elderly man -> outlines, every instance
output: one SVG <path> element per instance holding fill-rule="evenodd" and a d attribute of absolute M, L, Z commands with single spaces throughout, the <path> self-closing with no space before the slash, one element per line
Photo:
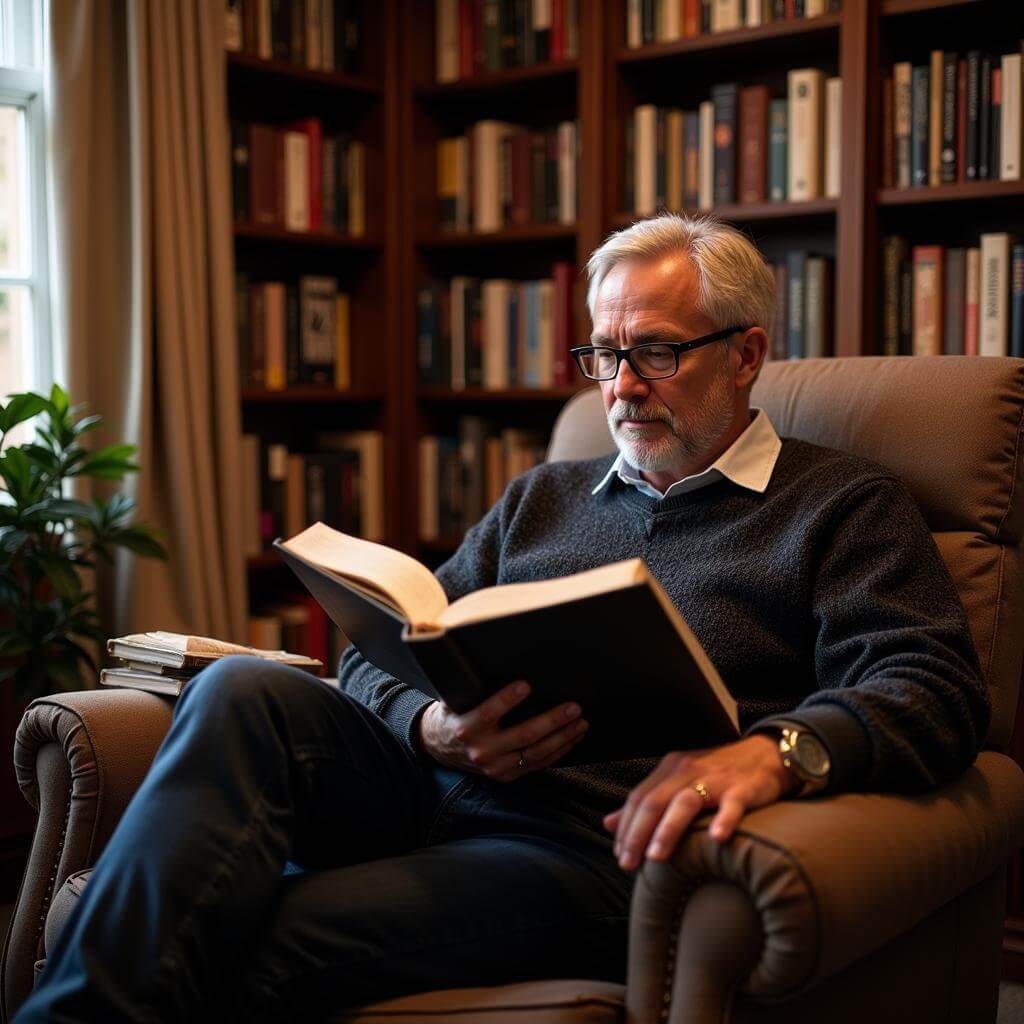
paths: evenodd
<path fill-rule="evenodd" d="M 529 680 L 516 680 L 479 707 L 462 716 L 381 672 L 350 648 L 340 666 L 341 692 L 299 672 L 242 658 L 228 658 L 190 682 L 148 777 L 125 814 L 16 1024 L 32 1021 L 148 1021 L 193 1019 L 215 1005 L 222 1019 L 278 1019 L 417 990 L 564 976 L 624 979 L 630 890 L 642 860 L 667 858 L 697 814 L 714 808 L 711 835 L 727 843 L 747 810 L 784 798 L 855 789 L 924 791 L 954 777 L 973 761 L 988 725 L 989 706 L 960 602 L 925 525 L 906 490 L 882 468 L 838 452 L 778 436 L 764 411 L 749 408 L 749 392 L 765 357 L 774 300 L 771 275 L 746 237 L 710 218 L 663 216 L 615 234 L 589 260 L 593 344 L 573 350 L 583 373 L 599 382 L 618 456 L 541 465 L 515 479 L 437 575 L 451 600 L 483 586 L 566 575 L 620 559 L 641 556 L 696 632 L 739 704 L 744 738 L 721 747 L 669 752 L 661 759 L 558 767 L 586 729 L 587 707 L 559 707 L 508 729 L 501 719 L 528 692 Z M 618 635 L 565 641 L 631 644 L 627 620 Z M 644 672 L 644 650 L 635 650 L 635 672 Z"/>

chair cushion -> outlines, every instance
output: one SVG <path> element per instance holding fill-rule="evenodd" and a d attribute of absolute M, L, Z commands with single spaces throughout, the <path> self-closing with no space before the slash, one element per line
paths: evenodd
<path fill-rule="evenodd" d="M 549 980 L 492 987 L 444 990 L 402 997 L 347 1010 L 331 1018 L 331 1024 L 355 1024 L 385 1020 L 392 1024 L 449 1020 L 465 1024 L 512 1024 L 517 1021 L 527 1021 L 531 1024 L 621 1024 L 626 987 L 614 983 L 584 979 L 580 980 Z M 52 949 L 73 908 L 89 879 L 92 868 L 71 874 L 54 898 L 46 920 L 45 933 L 46 949 Z M 36 981 L 46 961 L 41 959 L 35 966 Z"/>

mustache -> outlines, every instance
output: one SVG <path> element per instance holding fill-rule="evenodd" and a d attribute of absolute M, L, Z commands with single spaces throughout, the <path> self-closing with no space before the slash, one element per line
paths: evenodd
<path fill-rule="evenodd" d="M 609 418 L 615 420 L 627 419 L 646 422 L 662 421 L 671 424 L 671 418 L 668 410 L 645 407 L 627 402 L 617 401 L 609 412 Z"/>

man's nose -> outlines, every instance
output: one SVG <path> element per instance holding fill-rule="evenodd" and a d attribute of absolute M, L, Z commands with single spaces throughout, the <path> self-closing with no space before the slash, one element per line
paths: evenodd
<path fill-rule="evenodd" d="M 648 382 L 637 374 L 626 359 L 621 359 L 613 387 L 615 397 L 624 400 L 629 400 L 638 396 L 643 397 L 649 393 L 650 389 Z"/>

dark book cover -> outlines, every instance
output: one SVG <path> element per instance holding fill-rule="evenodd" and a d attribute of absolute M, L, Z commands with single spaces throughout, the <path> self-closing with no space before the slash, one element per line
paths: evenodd
<path fill-rule="evenodd" d="M 501 64 L 502 68 L 512 68 L 519 64 L 517 52 L 516 10 L 517 0 L 500 0 L 500 8 Z"/>
<path fill-rule="evenodd" d="M 550 3 L 547 8 L 548 14 L 547 24 L 538 25 L 535 20 L 533 27 L 535 61 L 540 64 L 551 59 L 551 38 Z"/>
<path fill-rule="evenodd" d="M 943 318 L 943 355 L 964 355 L 965 300 L 966 294 L 966 249 L 961 247 L 946 248 L 945 257 L 943 298 L 944 303 Z"/>
<path fill-rule="evenodd" d="M 339 231 L 338 188 L 338 151 L 341 146 L 341 140 L 336 136 L 332 135 L 323 138 L 321 197 L 323 228 L 327 231 Z"/>
<path fill-rule="evenodd" d="M 928 184 L 929 166 L 929 88 L 930 70 L 928 65 L 913 66 L 912 73 L 911 129 L 911 181 L 913 186 L 923 186 Z"/>
<path fill-rule="evenodd" d="M 656 41 L 656 27 L 655 23 L 656 11 L 656 0 L 641 0 L 641 37 L 643 45 L 648 45 Z"/>
<path fill-rule="evenodd" d="M 285 340 L 286 350 L 286 382 L 288 387 L 293 387 L 299 384 L 301 379 L 301 354 L 299 305 L 298 288 L 292 284 L 287 284 L 285 291 L 285 306 L 286 328 Z"/>
<path fill-rule="evenodd" d="M 711 31 L 711 12 L 713 0 L 701 0 L 701 34 L 709 34 Z"/>
<path fill-rule="evenodd" d="M 440 287 L 436 282 L 420 288 L 417 294 L 417 365 L 420 384 L 429 387 L 442 387 L 445 382 L 441 374 Z"/>
<path fill-rule="evenodd" d="M 332 385 L 335 379 L 335 361 L 337 345 L 337 307 L 338 281 L 333 277 L 304 275 L 299 280 L 300 356 L 299 374 L 301 383 L 322 386 Z"/>
<path fill-rule="evenodd" d="M 892 75 L 888 75 L 883 78 L 882 104 L 882 187 L 887 188 L 895 187 L 895 133 L 894 110 L 894 83 Z"/>
<path fill-rule="evenodd" d="M 708 657 L 655 578 L 639 560 L 607 567 L 623 584 L 557 602 L 436 629 L 412 630 L 407 619 L 388 604 L 291 552 L 278 539 L 274 547 L 332 619 L 374 666 L 464 714 L 516 677 L 531 680 L 532 694 L 503 718 L 502 725 L 513 725 L 569 700 L 580 703 L 590 725 L 585 739 L 573 750 L 567 763 L 584 763 L 640 756 L 657 756 L 674 749 L 729 742 L 739 736 L 736 705 Z M 633 624 L 635 642 L 625 645 L 566 644 L 565 637 L 613 634 L 624 618 Z M 623 679 L 631 679 L 630 700 L 623 700 Z M 643 672 L 636 672 L 637 650 L 643 650 Z"/>
<path fill-rule="evenodd" d="M 1002 70 L 1000 66 L 993 66 L 991 77 L 991 109 L 989 178 L 996 180 L 1000 179 L 1001 165 L 1001 117 L 1002 95 Z"/>
<path fill-rule="evenodd" d="M 957 179 L 957 58 L 957 54 L 946 50 L 943 54 L 943 66 L 941 125 L 942 129 L 940 156 L 940 182 L 945 183 L 955 183 Z"/>
<path fill-rule="evenodd" d="M 699 204 L 699 145 L 700 129 L 699 114 L 695 111 L 685 111 L 684 116 L 684 157 L 683 172 L 684 178 L 683 205 L 685 210 L 696 210 Z M 633 209 L 632 205 L 626 209 Z"/>
<path fill-rule="evenodd" d="M 980 58 L 979 73 L 978 134 L 978 180 L 987 180 L 993 177 L 992 148 L 992 99 L 991 95 L 992 73 L 992 58 L 986 54 Z"/>
<path fill-rule="evenodd" d="M 271 226 L 280 223 L 281 185 L 278 178 L 279 170 L 277 160 L 277 132 L 272 125 L 252 123 L 248 126 L 249 142 L 249 198 L 252 224 Z"/>
<path fill-rule="evenodd" d="M 515 6 L 516 41 L 516 57 L 518 66 L 528 66 L 535 63 L 535 53 L 533 43 L 532 0 L 514 0 Z"/>
<path fill-rule="evenodd" d="M 510 151 L 511 201 L 508 218 L 509 225 L 525 225 L 531 222 L 530 185 L 531 167 L 531 137 L 528 131 L 516 131 L 509 136 Z"/>
<path fill-rule="evenodd" d="M 726 83 L 713 86 L 711 90 L 711 98 L 714 108 L 714 185 L 713 196 L 715 204 L 730 204 L 736 202 L 736 142 L 739 87 L 736 83 Z"/>
<path fill-rule="evenodd" d="M 265 542 L 270 542 L 284 531 L 286 508 L 286 487 L 288 463 L 288 450 L 285 445 L 278 443 L 271 443 L 261 437 L 261 446 L 263 453 L 263 471 L 261 475 L 261 507 L 263 514 L 261 525 L 261 536 Z"/>
<path fill-rule="evenodd" d="M 316 3 L 320 0 L 290 0 L 291 10 L 291 27 L 289 49 L 290 61 L 299 64 L 305 64 L 305 38 L 306 16 L 306 3 Z"/>
<path fill-rule="evenodd" d="M 361 70 L 360 49 L 362 35 L 361 12 L 361 0 L 336 0 L 334 21 L 336 70 L 357 74 Z"/>
<path fill-rule="evenodd" d="M 509 340 L 507 358 L 508 380 L 514 387 L 518 379 L 518 341 L 520 326 L 520 319 L 522 315 L 521 286 L 513 286 L 509 293 L 508 316 L 508 332 L 507 336 Z"/>
<path fill-rule="evenodd" d="M 466 363 L 466 388 L 478 388 L 483 386 L 483 328 L 482 305 L 482 285 L 480 279 L 473 279 L 465 289 Z"/>
<path fill-rule="evenodd" d="M 1007 355 L 1018 358 L 1024 358 L 1024 244 L 1014 244 L 1011 249 L 1011 284 L 1010 307 L 1010 335 Z"/>
<path fill-rule="evenodd" d="M 909 356 L 913 354 L 913 312 L 914 306 L 913 283 L 913 263 L 909 258 L 901 263 L 900 268 L 899 302 L 899 355 Z"/>
<path fill-rule="evenodd" d="M 500 0 L 482 0 L 482 21 L 484 56 L 484 70 L 488 72 L 496 72 L 502 68 L 502 44 Z"/>
<path fill-rule="evenodd" d="M 739 157 L 739 201 L 743 203 L 760 202 L 767 199 L 766 175 L 768 150 L 768 119 L 769 91 L 766 86 L 752 86 L 743 88 L 740 93 L 740 106 L 739 129 L 740 138 Z"/>
<path fill-rule="evenodd" d="M 265 294 L 262 284 L 251 284 L 249 288 L 249 349 L 250 355 L 249 368 L 249 379 L 253 387 L 262 388 L 266 381 L 266 311 Z"/>
<path fill-rule="evenodd" d="M 784 99 L 774 99 L 769 103 L 769 163 L 768 180 L 769 198 L 773 201 L 785 201 L 788 193 L 788 101 Z"/>
<path fill-rule="evenodd" d="M 306 483 L 306 517 L 309 524 L 321 521 L 337 529 L 344 529 L 342 524 L 347 519 L 343 496 L 343 485 L 346 468 L 358 467 L 358 453 L 353 450 L 318 452 L 305 455 Z"/>
<path fill-rule="evenodd" d="M 979 157 L 980 153 L 979 138 L 981 119 L 980 115 L 981 87 L 980 77 L 981 69 L 981 53 L 975 49 L 967 54 L 966 129 L 965 178 L 968 182 L 979 179 Z"/>
<path fill-rule="evenodd" d="M 271 48 L 274 60 L 289 61 L 291 57 L 291 0 L 269 0 L 270 6 Z"/>
<path fill-rule="evenodd" d="M 882 254 L 883 288 L 882 321 L 882 355 L 893 356 L 900 354 L 900 267 L 907 257 L 908 248 L 906 239 L 901 236 L 887 236 L 883 241 Z"/>
<path fill-rule="evenodd" d="M 337 229 L 343 233 L 347 233 L 349 226 L 349 195 L 350 191 L 348 150 L 352 140 L 346 135 L 338 135 L 335 151 L 336 160 L 335 167 L 337 218 Z"/>
<path fill-rule="evenodd" d="M 967 62 L 965 58 L 960 58 L 957 63 L 956 127 L 956 182 L 966 182 L 966 154 L 967 68 Z"/>
<path fill-rule="evenodd" d="M 485 502 L 486 486 L 484 467 L 484 453 L 486 430 L 483 418 L 478 415 L 461 415 L 458 420 L 460 455 L 462 465 L 463 499 L 462 505 L 464 528 L 468 529 L 479 521 L 486 510 Z"/>
<path fill-rule="evenodd" d="M 472 77 L 474 73 L 474 58 L 473 43 L 474 33 L 473 24 L 474 0 L 459 0 L 459 18 L 458 33 L 459 55 L 459 78 L 466 78 Z"/>
<path fill-rule="evenodd" d="M 558 137 L 556 128 L 549 128 L 544 132 L 546 153 L 545 160 L 545 223 L 557 223 L 559 218 L 558 149 Z"/>
<path fill-rule="evenodd" d="M 250 158 L 248 126 L 237 120 L 232 120 L 231 125 L 232 207 L 234 224 L 245 224 L 250 222 Z"/>
<path fill-rule="evenodd" d="M 237 273 L 235 279 L 236 331 L 240 388 L 246 388 L 252 386 L 250 338 L 251 333 L 250 310 L 250 282 L 247 274 Z"/>
<path fill-rule="evenodd" d="M 787 276 L 788 286 L 787 307 L 788 313 L 787 336 L 787 355 L 789 359 L 804 358 L 806 354 L 806 343 L 805 339 L 806 319 L 805 285 L 807 250 L 790 250 L 787 254 Z"/>
<path fill-rule="evenodd" d="M 546 204 L 547 146 L 544 131 L 535 131 L 530 134 L 531 142 L 531 159 L 530 192 L 531 222 L 535 224 L 541 224 L 545 221 L 547 202 Z"/>
<path fill-rule="evenodd" d="M 785 19 L 787 15 L 786 8 L 786 0 L 771 0 L 772 21 L 776 21 Z"/>
<path fill-rule="evenodd" d="M 655 209 L 661 211 L 667 206 L 667 109 L 660 106 L 656 108 L 655 137 L 656 152 L 655 157 Z"/>

